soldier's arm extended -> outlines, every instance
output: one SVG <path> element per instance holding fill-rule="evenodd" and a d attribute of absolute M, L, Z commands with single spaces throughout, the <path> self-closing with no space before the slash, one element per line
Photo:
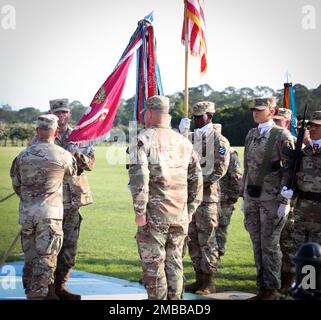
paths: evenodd
<path fill-rule="evenodd" d="M 15 192 L 18 196 L 20 196 L 21 190 L 21 179 L 19 167 L 19 162 L 17 157 L 13 160 L 10 171 L 10 176 L 12 180 L 12 185 Z"/>
<path fill-rule="evenodd" d="M 227 139 L 221 135 L 219 135 L 215 138 L 214 145 L 214 167 L 212 172 L 208 175 L 204 175 L 204 184 L 213 183 L 218 182 L 226 173 L 228 168 L 230 156 L 230 145 Z"/>
<path fill-rule="evenodd" d="M 146 215 L 146 211 L 149 195 L 149 173 L 147 153 L 147 148 L 140 139 L 138 141 L 137 146 L 131 146 L 129 151 L 130 157 L 130 162 L 128 172 L 130 180 L 130 186 L 133 202 L 134 211 L 137 216 L 142 216 Z"/>
<path fill-rule="evenodd" d="M 291 170 L 289 170 L 291 160 L 283 151 L 283 150 L 290 149 L 294 150 L 294 140 L 292 135 L 286 130 L 284 130 L 281 134 L 280 138 L 278 141 L 278 145 L 279 143 L 278 149 L 280 153 L 280 158 L 282 162 L 283 169 L 282 172 L 281 187 L 286 186 L 288 181 L 289 181 L 291 174 Z M 277 199 L 280 203 L 289 204 L 290 200 L 285 198 L 280 194 L 279 194 Z"/>
<path fill-rule="evenodd" d="M 66 155 L 65 164 L 65 175 L 68 176 L 73 176 L 77 174 L 77 160 L 68 152 L 66 152 L 65 157 Z"/>
<path fill-rule="evenodd" d="M 188 208 L 188 214 L 191 215 L 195 212 L 197 208 L 200 204 L 202 200 L 203 194 L 203 180 L 202 171 L 199 162 L 198 157 L 194 150 L 193 150 L 190 163 L 188 169 L 188 202 L 187 200 Z"/>
<path fill-rule="evenodd" d="M 91 146 L 88 151 L 86 153 L 78 152 L 76 151 L 74 155 L 77 161 L 77 164 L 78 170 L 84 171 L 91 171 L 94 167 L 95 163 L 95 159 L 94 150 Z"/>
<path fill-rule="evenodd" d="M 246 179 L 246 177 L 248 173 L 248 167 L 246 159 L 247 150 L 251 139 L 251 131 L 249 131 L 245 139 L 244 148 L 244 158 L 243 160 L 244 170 L 241 182 L 240 189 L 240 197 L 243 197 L 244 195 Z"/>

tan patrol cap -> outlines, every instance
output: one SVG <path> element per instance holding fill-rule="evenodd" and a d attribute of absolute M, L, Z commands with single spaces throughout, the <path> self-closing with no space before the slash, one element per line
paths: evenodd
<path fill-rule="evenodd" d="M 273 119 L 281 119 L 290 120 L 292 115 L 292 111 L 289 109 L 283 108 L 279 108 L 277 113 L 278 114 L 274 115 Z"/>
<path fill-rule="evenodd" d="M 222 125 L 219 123 L 213 123 L 213 125 L 214 129 L 218 131 L 220 134 L 222 131 Z"/>
<path fill-rule="evenodd" d="M 149 97 L 146 101 L 145 106 L 145 110 L 157 110 L 165 112 L 168 112 L 169 110 L 169 98 L 165 96 L 155 95 L 156 96 Z"/>
<path fill-rule="evenodd" d="M 260 110 L 264 110 L 267 108 L 274 108 L 277 106 L 276 103 L 276 98 L 274 97 L 270 97 L 266 98 L 255 98 L 254 100 L 254 104 L 250 106 L 251 111 L 252 110 L 255 109 Z"/>
<path fill-rule="evenodd" d="M 38 117 L 37 122 L 37 127 L 43 129 L 57 129 L 58 125 L 58 117 L 52 114 L 45 114 L 47 115 L 42 115 Z"/>
<path fill-rule="evenodd" d="M 203 115 L 207 113 L 215 113 L 215 105 L 213 102 L 207 101 L 200 101 L 202 102 L 197 102 L 197 103 L 193 105 L 192 110 L 193 115 L 198 116 Z"/>
<path fill-rule="evenodd" d="M 308 122 L 309 123 L 313 123 L 319 125 L 321 125 L 321 111 L 314 111 L 311 115 L 311 117 Z"/>
<path fill-rule="evenodd" d="M 69 105 L 69 100 L 67 99 L 54 99 L 49 101 L 50 107 L 51 112 L 66 111 L 70 111 L 71 109 Z"/>

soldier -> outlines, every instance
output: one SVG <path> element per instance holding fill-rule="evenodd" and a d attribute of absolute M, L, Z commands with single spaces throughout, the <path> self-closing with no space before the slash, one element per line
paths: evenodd
<path fill-rule="evenodd" d="M 19 222 L 22 226 L 21 241 L 25 259 L 23 271 L 23 284 L 28 299 L 38 300 L 47 299 L 57 299 L 54 294 L 54 276 L 57 260 L 57 256 L 62 246 L 63 236 L 62 222 L 63 216 L 63 190 L 62 186 L 64 175 L 73 176 L 76 172 L 76 164 L 71 154 L 60 147 L 55 145 L 54 141 L 57 130 L 58 118 L 53 115 L 38 116 L 37 133 L 40 142 L 33 145 L 21 152 L 13 162 L 10 173 L 14 190 L 20 198 L 19 215 Z"/>
<path fill-rule="evenodd" d="M 312 113 L 311 118 L 308 123 L 308 127 L 310 138 L 310 142 L 302 151 L 303 155 L 302 157 L 300 170 L 297 174 L 297 189 L 298 189 L 294 213 L 295 217 L 294 228 L 294 245 L 296 251 L 304 242 L 315 242 L 321 244 L 321 216 L 320 212 L 321 198 L 321 111 L 316 111 Z"/>
<path fill-rule="evenodd" d="M 142 131 L 138 137 L 137 144 L 131 144 L 129 152 L 130 162 L 128 170 L 135 214 L 135 221 L 138 226 L 136 237 L 139 255 L 142 261 L 143 273 L 143 282 L 147 291 L 149 299 L 167 299 L 172 300 L 181 299 L 183 295 L 183 272 L 182 251 L 187 232 L 189 220 L 201 201 L 202 179 L 201 169 L 196 155 L 193 151 L 193 146 L 186 138 L 169 128 L 169 99 L 163 96 L 154 96 L 147 99 L 144 116 L 146 130 Z"/>
<path fill-rule="evenodd" d="M 68 291 L 65 285 L 70 276 L 71 270 L 75 265 L 77 250 L 77 243 L 79 238 L 80 226 L 82 218 L 80 214 L 80 207 L 91 204 L 93 201 L 87 178 L 83 171 L 92 171 L 95 162 L 94 151 L 92 147 L 82 148 L 81 147 L 75 148 L 75 145 L 68 143 L 68 138 L 73 129 L 68 124 L 71 117 L 71 111 L 68 99 L 57 99 L 50 101 L 50 111 L 59 118 L 58 123 L 59 128 L 58 133 L 55 139 L 56 144 L 70 151 L 77 160 L 77 176 L 65 178 L 63 186 L 63 199 L 64 207 L 63 226 L 64 236 L 63 245 L 58 257 L 55 279 L 55 291 L 57 296 L 62 300 L 80 300 L 81 296 Z"/>
<path fill-rule="evenodd" d="M 242 173 L 240 169 L 240 164 L 237 151 L 231 147 L 230 150 L 230 159 L 229 164 L 226 175 L 219 181 L 220 188 L 221 192 L 220 195 L 220 199 L 221 213 L 219 217 L 219 223 L 218 228 L 216 232 L 216 239 L 218 247 L 219 255 L 222 256 L 225 254 L 225 247 L 227 239 L 228 229 L 230 222 L 232 214 L 235 208 L 234 205 L 237 202 L 239 195 L 242 178 Z M 221 133 L 221 124 L 214 123 L 213 125 L 216 130 Z"/>
<path fill-rule="evenodd" d="M 193 115 L 196 131 L 190 135 L 193 142 L 194 148 L 200 159 L 203 176 L 203 200 L 201 204 L 198 208 L 189 226 L 188 234 L 189 238 L 188 244 L 189 252 L 192 261 L 196 276 L 196 281 L 185 287 L 186 291 L 191 292 L 196 292 L 204 295 L 216 292 L 213 276 L 217 271 L 219 266 L 219 257 L 218 246 L 216 240 L 216 232 L 218 225 L 219 213 L 220 209 L 219 202 L 219 186 L 218 181 L 226 174 L 229 162 L 230 146 L 227 139 L 214 129 L 212 121 L 215 110 L 215 104 L 212 102 L 204 101 L 196 103 L 193 107 Z M 179 128 L 182 133 L 189 128 L 190 119 L 182 118 Z"/>
<path fill-rule="evenodd" d="M 293 203 L 291 201 L 291 208 L 288 217 L 287 221 L 281 233 L 280 242 L 280 247 L 282 254 L 281 280 L 281 287 L 280 292 L 286 294 L 295 276 L 294 271 L 294 267 L 291 256 L 294 250 L 293 243 L 294 217 L 293 207 Z M 274 115 L 273 120 L 275 124 L 287 130 L 290 126 L 291 117 L 292 113 L 291 110 L 284 108 L 279 108 L 277 114 Z"/>
<path fill-rule="evenodd" d="M 279 243 L 280 235 L 290 209 L 289 200 L 282 196 L 280 192 L 288 180 L 287 171 L 283 169 L 289 166 L 287 160 L 281 151 L 286 147 L 293 149 L 293 139 L 289 132 L 275 125 L 272 119 L 275 113 L 276 105 L 276 100 L 273 96 L 269 98 L 258 98 L 254 100 L 254 106 L 251 106 L 254 120 L 258 125 L 258 127 L 250 130 L 245 139 L 244 164 L 244 172 L 241 189 L 241 194 L 244 198 L 245 229 L 249 232 L 252 241 L 255 261 L 257 272 L 257 282 L 258 294 L 255 299 L 273 300 L 278 298 L 277 291 L 280 287 L 280 276 L 282 257 Z"/>

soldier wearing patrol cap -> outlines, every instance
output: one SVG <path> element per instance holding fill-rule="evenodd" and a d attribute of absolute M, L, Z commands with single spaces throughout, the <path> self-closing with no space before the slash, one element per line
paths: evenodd
<path fill-rule="evenodd" d="M 294 212 L 295 217 L 294 228 L 294 246 L 296 251 L 304 242 L 315 242 L 321 244 L 321 216 L 320 212 L 321 200 L 321 111 L 316 111 L 312 113 L 308 123 L 308 128 L 310 136 L 310 141 L 308 145 L 306 145 L 302 151 L 302 157 L 300 170 L 297 174 L 297 195 Z"/>
<path fill-rule="evenodd" d="M 257 272 L 257 282 L 258 294 L 255 299 L 273 300 L 277 298 L 277 289 L 279 289 L 281 284 L 280 277 L 282 257 L 279 244 L 280 235 L 290 209 L 289 200 L 280 194 L 282 188 L 288 180 L 288 172 L 283 168 L 288 166 L 288 160 L 282 152 L 285 147 L 294 148 L 293 139 L 289 131 L 274 125 L 273 118 L 276 108 L 276 100 L 273 96 L 268 98 L 258 98 L 254 100 L 254 104 L 250 107 L 253 112 L 254 121 L 258 124 L 258 127 L 250 130 L 245 139 L 244 162 L 244 171 L 241 189 L 241 194 L 244 198 L 243 210 L 245 217 L 245 228 L 249 233 L 252 241 L 255 261 Z"/>
<path fill-rule="evenodd" d="M 183 299 L 183 269 L 182 254 L 184 242 L 187 234 L 188 224 L 191 218 L 201 201 L 202 195 L 202 173 L 199 162 L 192 145 L 188 140 L 169 127 L 169 101 L 167 97 L 161 96 L 154 96 L 147 99 L 144 113 L 145 129 L 139 135 L 136 143 L 131 144 L 129 150 L 130 163 L 128 170 L 135 214 L 135 221 L 138 226 L 136 237 L 139 254 L 142 262 L 143 274 L 143 282 L 147 291 L 148 299 L 156 299 L 160 300 L 167 299 L 172 300 Z"/>
<path fill-rule="evenodd" d="M 19 215 L 19 222 L 22 226 L 21 241 L 25 260 L 22 277 L 25 290 L 28 299 L 40 300 L 45 299 L 58 299 L 54 293 L 54 273 L 56 268 L 57 256 L 62 246 L 63 236 L 62 222 L 63 216 L 63 194 L 62 185 L 64 176 L 71 176 L 76 174 L 76 163 L 71 154 L 60 147 L 54 144 L 59 119 L 53 114 L 38 116 L 37 127 L 37 134 L 39 141 L 21 152 L 13 162 L 10 173 L 14 190 L 20 198 Z"/>
<path fill-rule="evenodd" d="M 59 298 L 63 300 L 78 300 L 81 298 L 79 294 L 74 294 L 68 291 L 66 284 L 70 276 L 71 270 L 75 264 L 77 252 L 77 246 L 80 230 L 80 226 L 82 218 L 80 214 L 80 207 L 91 204 L 93 201 L 88 181 L 83 171 L 91 171 L 95 163 L 94 151 L 92 147 L 81 148 L 81 146 L 76 146 L 68 142 L 68 138 L 72 130 L 68 123 L 71 117 L 71 110 L 68 99 L 55 99 L 49 101 L 50 107 L 50 112 L 58 117 L 58 134 L 55 139 L 55 143 L 60 146 L 71 152 L 77 161 L 77 176 L 64 179 L 63 189 L 64 203 L 64 215 L 63 224 L 64 238 L 63 245 L 58 257 L 55 279 L 55 283 L 56 293 Z"/>
<path fill-rule="evenodd" d="M 283 108 L 279 108 L 278 107 L 277 112 L 273 117 L 273 122 L 274 120 L 275 124 L 281 127 L 286 129 L 290 127 L 290 124 L 292 112 L 290 109 Z"/>
<path fill-rule="evenodd" d="M 218 246 L 216 240 L 216 230 L 218 226 L 219 212 L 220 208 L 219 203 L 219 180 L 226 174 L 228 167 L 230 155 L 230 146 L 227 139 L 214 129 L 212 121 L 215 110 L 215 103 L 207 101 L 203 101 L 195 104 L 192 110 L 196 130 L 190 136 L 195 150 L 199 156 L 203 175 L 203 200 L 201 204 L 198 208 L 189 226 L 189 237 L 188 246 L 196 277 L 196 282 L 186 286 L 186 291 L 191 292 L 195 292 L 206 295 L 216 291 L 213 279 L 213 275 L 216 273 L 219 266 L 219 257 Z M 189 128 L 190 120 L 184 117 L 181 121 L 179 128 L 182 133 Z"/>

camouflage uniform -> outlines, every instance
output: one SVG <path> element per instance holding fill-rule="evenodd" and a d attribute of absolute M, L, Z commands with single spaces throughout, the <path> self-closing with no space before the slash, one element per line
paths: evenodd
<path fill-rule="evenodd" d="M 218 245 L 219 255 L 221 256 L 225 254 L 225 247 L 227 239 L 227 235 L 228 227 L 230 223 L 231 216 L 235 208 L 234 205 L 237 201 L 239 196 L 240 189 L 240 185 L 242 180 L 242 173 L 240 169 L 240 165 L 237 151 L 232 148 L 230 150 L 230 160 L 227 172 L 225 176 L 219 181 L 221 192 L 220 204 L 221 206 L 221 214 L 219 218 L 219 225 L 216 234 L 216 240 Z"/>
<path fill-rule="evenodd" d="M 320 210 L 321 202 L 321 149 L 319 144 L 319 148 L 314 149 L 311 145 L 307 145 L 303 150 L 303 155 L 300 170 L 297 175 L 297 186 L 298 190 L 297 199 L 294 212 L 295 216 L 294 229 L 294 241 L 295 251 L 297 251 L 302 244 L 306 242 L 315 242 L 321 244 L 321 208 Z M 321 111 L 317 111 L 312 114 L 310 122 L 321 125 Z"/>
<path fill-rule="evenodd" d="M 147 215 L 147 225 L 139 227 L 136 236 L 138 251 L 142 261 L 143 273 L 143 280 L 149 299 L 168 299 L 172 300 L 181 299 L 183 294 L 183 271 L 182 252 L 188 226 L 188 216 L 194 213 L 201 200 L 202 178 L 201 169 L 196 155 L 190 142 L 185 138 L 171 129 L 167 126 L 154 126 L 138 134 L 137 144 L 131 144 L 129 152 L 130 160 L 129 170 L 130 184 L 134 208 L 136 215 Z M 155 96 L 148 99 L 146 103 L 146 109 L 154 109 L 163 108 L 168 111 L 169 102 L 166 97 Z"/>
<path fill-rule="evenodd" d="M 245 142 L 244 161 L 244 172 L 241 190 L 241 194 L 244 198 L 245 229 L 249 232 L 253 245 L 254 257 L 257 270 L 257 286 L 260 292 L 267 291 L 272 291 L 280 288 L 280 276 L 282 255 L 279 243 L 281 232 L 286 220 L 280 220 L 277 214 L 280 203 L 288 204 L 290 201 L 284 198 L 280 195 L 280 189 L 286 184 L 288 176 L 281 166 L 287 167 L 287 160 L 281 151 L 286 147 L 293 148 L 293 140 L 288 130 L 283 129 L 274 125 L 272 120 L 270 126 L 263 134 L 260 134 L 257 128 L 251 129 L 247 135 Z M 272 148 L 272 152 L 268 158 L 270 166 L 263 180 L 261 192 L 259 196 L 255 195 L 250 196 L 250 186 L 255 184 L 261 171 L 266 148 L 272 129 L 277 131 L 275 143 Z M 266 99 L 255 99 L 255 103 L 254 107 L 261 110 L 267 108 L 275 108 L 276 102 L 274 98 L 268 98 Z"/>
<path fill-rule="evenodd" d="M 219 214 L 220 209 L 219 202 L 219 186 L 218 181 L 226 174 L 229 161 L 229 150 L 230 146 L 228 140 L 213 128 L 213 123 L 209 123 L 206 133 L 199 134 L 197 130 L 190 135 L 193 142 L 194 148 L 200 159 L 203 177 L 203 200 L 201 204 L 198 208 L 189 226 L 188 234 L 189 238 L 188 244 L 189 252 L 196 274 L 202 273 L 209 276 L 217 271 L 219 264 L 219 257 L 218 248 L 216 240 L 216 230 L 218 226 Z M 201 115 L 207 112 L 214 113 L 215 110 L 214 103 L 200 102 L 193 105 L 193 115 Z"/>
<path fill-rule="evenodd" d="M 62 221 L 63 217 L 63 206 L 62 183 L 65 174 L 71 176 L 76 173 L 76 164 L 71 154 L 53 143 L 41 141 L 39 143 L 29 147 L 20 153 L 13 163 L 10 172 L 13 184 L 13 188 L 20 198 L 19 215 L 19 222 L 22 226 L 21 237 L 22 247 L 25 257 L 25 262 L 23 270 L 23 283 L 28 299 L 42 299 L 48 296 L 48 287 L 54 283 L 54 276 L 57 260 L 57 256 L 61 248 L 63 239 Z M 38 122 L 38 127 L 43 126 L 43 119 L 50 119 L 48 116 L 40 116 Z"/>

